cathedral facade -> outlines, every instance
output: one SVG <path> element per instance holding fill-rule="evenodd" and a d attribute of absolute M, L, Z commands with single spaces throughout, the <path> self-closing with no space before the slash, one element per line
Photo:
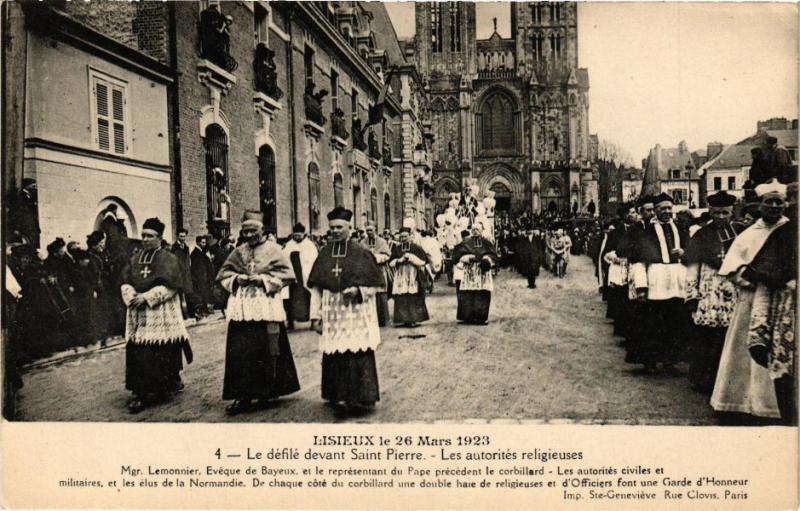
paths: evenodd
<path fill-rule="evenodd" d="M 469 178 L 476 179 L 482 193 L 490 189 L 494 191 L 498 210 L 509 212 L 583 210 L 590 200 L 585 182 L 591 179 L 588 115 L 588 71 L 578 67 L 577 28 L 577 4 L 563 2 L 511 2 L 511 35 L 503 39 L 496 30 L 489 39 L 477 40 L 475 2 L 418 2 L 415 9 L 416 27 L 415 48 L 418 70 L 429 98 L 430 129 L 433 135 L 432 159 L 437 207 L 442 209 L 449 193 L 461 190 Z"/>

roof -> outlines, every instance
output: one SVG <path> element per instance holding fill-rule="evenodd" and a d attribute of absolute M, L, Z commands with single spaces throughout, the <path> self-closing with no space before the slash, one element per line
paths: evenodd
<path fill-rule="evenodd" d="M 662 148 L 659 146 L 654 147 L 647 158 L 645 172 L 646 181 L 651 182 L 655 180 L 671 180 L 670 171 L 679 169 L 683 171 L 690 170 L 689 178 L 681 176 L 681 179 L 698 179 L 697 169 L 694 163 L 691 152 L 686 149 L 685 142 L 681 142 L 678 148 Z"/>
<path fill-rule="evenodd" d="M 367 2 L 361 2 L 361 6 L 373 16 L 371 23 L 372 32 L 376 39 L 377 47 L 385 50 L 390 66 L 406 64 L 406 60 L 394 27 L 383 2 L 365 1 Z"/>
<path fill-rule="evenodd" d="M 701 167 L 704 170 L 716 170 L 736 168 L 740 168 L 746 166 L 750 166 L 752 162 L 751 151 L 754 147 L 763 147 L 763 144 L 747 143 L 741 143 L 728 146 L 719 154 Z"/>

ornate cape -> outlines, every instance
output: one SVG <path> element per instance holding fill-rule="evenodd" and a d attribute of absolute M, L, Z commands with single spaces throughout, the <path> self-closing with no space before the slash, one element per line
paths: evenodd
<path fill-rule="evenodd" d="M 348 240 L 341 242 L 332 242 L 322 248 L 315 262 L 308 280 L 308 288 L 316 287 L 338 293 L 349 287 L 380 287 L 384 284 L 383 275 L 371 252 L 354 241 Z M 340 257 L 334 257 L 334 254 L 344 254 Z"/>
<path fill-rule="evenodd" d="M 192 289 L 186 281 L 186 274 L 178 258 L 168 250 L 159 248 L 154 250 L 142 250 L 130 257 L 129 263 L 123 271 L 121 283 L 131 285 L 139 293 L 143 293 L 157 286 L 162 286 L 179 293 Z"/>

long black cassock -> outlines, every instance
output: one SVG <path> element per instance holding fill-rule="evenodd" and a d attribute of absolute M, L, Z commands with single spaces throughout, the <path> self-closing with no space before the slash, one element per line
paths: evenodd
<path fill-rule="evenodd" d="M 396 264 L 393 283 L 392 296 L 394 300 L 394 309 L 393 320 L 395 324 L 413 324 L 428 320 L 429 316 L 425 301 L 425 293 L 426 283 L 424 266 L 429 260 L 424 250 L 419 246 L 410 242 L 394 245 L 389 261 L 390 265 Z"/>
<path fill-rule="evenodd" d="M 269 399 L 299 391 L 300 387 L 285 325 L 286 316 L 280 292 L 283 287 L 293 280 L 294 274 L 291 264 L 279 245 L 265 239 L 254 247 L 246 243 L 236 248 L 228 257 L 220 269 L 217 279 L 230 294 L 226 309 L 226 317 L 228 324 L 223 399 Z M 247 275 L 258 278 L 243 286 L 238 283 L 238 275 Z"/>
<path fill-rule="evenodd" d="M 496 263 L 497 257 L 493 244 L 485 238 L 470 236 L 463 240 L 453 251 L 453 260 L 463 266 L 463 276 L 457 290 L 457 320 L 477 324 L 484 324 L 488 319 L 493 288 L 493 280 L 491 268 Z M 490 262 L 482 261 L 487 255 Z M 475 258 L 468 258 L 471 254 Z"/>
<path fill-rule="evenodd" d="M 191 363 L 192 356 L 181 308 L 180 294 L 188 289 L 185 272 L 177 257 L 169 251 L 161 248 L 154 250 L 143 250 L 133 255 L 123 272 L 121 289 L 122 299 L 127 307 L 125 336 L 126 342 L 126 388 L 138 396 L 176 391 L 181 387 L 182 352 L 186 355 L 187 362 Z M 146 303 L 137 309 L 130 306 L 131 301 L 138 294 L 145 298 Z"/>
<path fill-rule="evenodd" d="M 672 364 L 679 362 L 682 357 L 689 315 L 685 302 L 685 285 L 686 269 L 679 257 L 672 253 L 673 248 L 686 248 L 689 237 L 687 232 L 671 221 L 666 223 L 652 222 L 646 226 L 630 256 L 632 278 L 637 290 L 647 290 L 647 305 L 641 318 L 643 333 L 641 341 L 631 345 L 629 352 L 631 360 L 648 365 L 657 363 Z"/>
<path fill-rule="evenodd" d="M 354 241 L 331 242 L 321 249 L 308 280 L 308 286 L 312 290 L 311 303 L 311 319 L 321 319 L 323 330 L 319 340 L 322 353 L 322 398 L 334 402 L 350 402 L 373 403 L 379 400 L 379 391 L 377 369 L 375 361 L 375 350 L 380 343 L 380 330 L 378 324 L 375 296 L 384 284 L 384 277 L 371 252 Z M 344 289 L 356 287 L 359 292 L 355 300 L 347 300 L 343 294 Z"/>

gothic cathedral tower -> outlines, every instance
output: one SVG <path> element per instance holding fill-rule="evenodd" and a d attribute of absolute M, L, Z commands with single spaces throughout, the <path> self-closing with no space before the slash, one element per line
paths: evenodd
<path fill-rule="evenodd" d="M 488 39 L 476 39 L 476 4 L 467 2 L 419 2 L 415 4 L 416 28 L 415 44 L 418 69 L 429 95 L 431 128 L 434 136 L 433 161 L 437 204 L 441 208 L 450 192 L 459 191 L 467 178 L 476 178 L 481 191 L 495 191 L 498 209 L 513 212 L 529 209 L 534 211 L 582 209 L 586 203 L 582 177 L 586 177 L 589 157 L 588 108 L 588 71 L 578 67 L 577 4 L 564 2 L 512 2 L 507 4 L 511 15 L 511 33 L 509 38 L 500 37 L 494 19 L 494 31 Z"/>

